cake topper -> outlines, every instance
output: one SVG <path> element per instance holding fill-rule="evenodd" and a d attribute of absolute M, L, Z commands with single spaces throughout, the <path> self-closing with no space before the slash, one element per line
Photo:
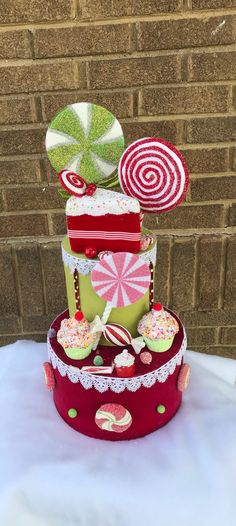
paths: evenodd
<path fill-rule="evenodd" d="M 63 170 L 58 174 L 59 180 L 61 185 L 68 193 L 77 197 L 82 197 L 86 195 L 92 196 L 95 192 L 97 187 L 94 183 L 87 184 L 85 180 L 76 173 L 72 171 L 67 170 Z"/>
<path fill-rule="evenodd" d="M 85 102 L 81 102 L 67 106 L 58 113 L 53 119 L 47 130 L 46 139 L 46 148 L 49 160 L 54 169 L 59 172 L 65 169 L 76 172 L 88 183 L 95 183 L 103 187 L 109 187 L 117 185 L 118 180 L 115 174 L 120 157 L 124 149 L 124 138 L 122 129 L 120 123 L 111 112 L 101 106 Z"/>
<path fill-rule="evenodd" d="M 119 181 L 124 193 L 137 199 L 143 211 L 151 213 L 161 213 L 166 212 L 176 207 L 181 203 L 185 196 L 188 188 L 189 178 L 187 167 L 183 157 L 173 145 L 161 139 L 153 138 L 143 138 L 134 142 L 126 149 L 121 158 L 119 163 L 118 170 Z"/>

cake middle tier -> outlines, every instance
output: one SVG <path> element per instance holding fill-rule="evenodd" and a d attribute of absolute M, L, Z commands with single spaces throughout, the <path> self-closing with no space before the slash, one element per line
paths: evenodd
<path fill-rule="evenodd" d="M 76 310 L 81 309 L 86 319 L 91 323 L 96 315 L 102 316 L 106 306 L 106 302 L 97 295 L 91 284 L 91 272 L 99 260 L 98 258 L 94 259 L 89 259 L 83 254 L 78 254 L 72 251 L 70 245 L 67 235 L 62 242 L 62 256 L 64 265 L 68 303 L 70 317 L 74 316 Z M 156 240 L 154 243 L 147 248 L 149 249 L 138 254 L 150 267 L 151 275 L 151 282 L 150 287 L 144 295 L 144 296 L 134 303 L 125 307 L 113 308 L 109 317 L 108 322 L 117 323 L 128 329 L 133 337 L 137 336 L 137 326 L 141 317 L 150 310 L 153 302 L 154 274 L 154 268 L 156 261 Z M 102 339 L 101 343 L 107 345 L 106 340 Z"/>

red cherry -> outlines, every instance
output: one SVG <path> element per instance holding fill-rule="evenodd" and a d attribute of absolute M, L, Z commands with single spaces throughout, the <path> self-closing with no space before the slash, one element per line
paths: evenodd
<path fill-rule="evenodd" d="M 157 311 L 161 311 L 162 309 L 163 308 L 161 303 L 155 303 L 153 306 L 153 310 Z"/>
<path fill-rule="evenodd" d="M 82 311 L 78 311 L 74 314 L 76 315 L 74 316 L 77 321 L 82 321 L 84 318 L 83 312 Z"/>
<path fill-rule="evenodd" d="M 96 184 L 92 183 L 90 184 L 88 184 L 85 191 L 85 194 L 89 196 L 93 196 L 97 188 Z"/>
<path fill-rule="evenodd" d="M 96 258 L 97 254 L 97 249 L 94 247 L 87 247 L 85 250 L 85 254 L 88 259 L 91 259 Z"/>

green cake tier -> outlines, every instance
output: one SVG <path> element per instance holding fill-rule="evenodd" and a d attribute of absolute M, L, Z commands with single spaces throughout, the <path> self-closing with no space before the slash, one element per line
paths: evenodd
<path fill-rule="evenodd" d="M 91 281 L 91 271 L 99 259 L 89 259 L 83 254 L 77 254 L 71 250 L 67 235 L 62 242 L 62 255 L 64 266 L 69 311 L 70 317 L 74 316 L 77 309 L 81 309 L 86 319 L 91 322 L 97 313 L 101 318 L 107 303 L 97 295 L 92 286 Z M 137 329 L 138 322 L 142 316 L 150 310 L 150 303 L 152 303 L 153 291 L 154 285 L 153 280 L 154 268 L 156 260 L 156 241 L 146 251 L 138 253 L 150 266 L 152 276 L 150 288 L 141 299 L 135 303 L 125 307 L 116 308 L 112 309 L 108 322 L 118 323 L 128 329 L 133 337 L 138 336 Z M 99 343 L 109 345 L 107 341 L 103 337 Z M 150 232 L 145 230 L 145 234 Z"/>

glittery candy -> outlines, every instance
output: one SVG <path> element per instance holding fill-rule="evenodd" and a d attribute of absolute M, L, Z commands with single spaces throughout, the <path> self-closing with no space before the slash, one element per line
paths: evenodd
<path fill-rule="evenodd" d="M 150 353 L 147 351 L 140 353 L 140 359 L 143 364 L 145 364 L 150 365 L 152 361 L 153 358 L 152 357 L 151 353 Z"/>
<path fill-rule="evenodd" d="M 57 334 L 57 338 L 58 342 L 62 345 L 63 349 L 72 348 L 81 348 L 85 349 L 92 343 L 96 340 L 96 335 L 90 331 L 90 326 L 86 319 L 83 316 L 82 320 L 76 320 L 74 316 L 73 318 L 66 319 L 62 320 L 60 329 Z"/>
<path fill-rule="evenodd" d="M 179 326 L 177 320 L 167 311 L 158 303 L 151 311 L 143 316 L 138 325 L 137 329 L 140 334 L 145 337 L 151 340 L 162 339 L 164 340 L 173 338 L 175 334 L 179 331 Z M 158 304 L 161 308 L 157 308 Z"/>

